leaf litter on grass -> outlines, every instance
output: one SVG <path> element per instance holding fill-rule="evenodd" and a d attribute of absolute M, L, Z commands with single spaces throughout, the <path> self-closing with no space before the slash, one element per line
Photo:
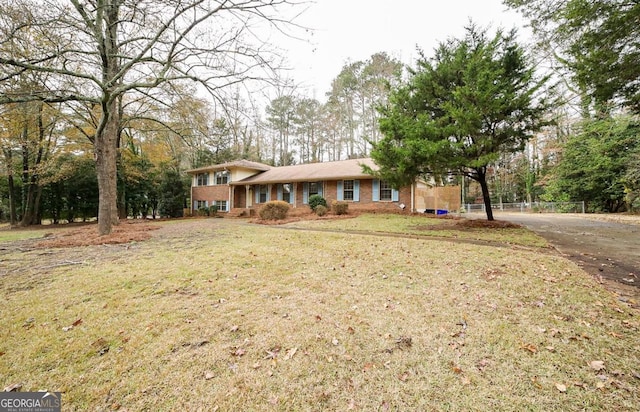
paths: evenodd
<path fill-rule="evenodd" d="M 205 403 L 220 410 L 376 409 L 385 404 L 390 410 L 514 410 L 580 410 L 579 405 L 591 405 L 596 409 L 629 410 L 638 403 L 638 381 L 633 372 L 640 370 L 636 340 L 639 324 L 628 310 L 620 308 L 614 298 L 571 263 L 549 254 L 416 239 L 371 237 L 347 233 L 316 233 L 211 220 L 162 225 L 158 235 L 134 248 L 120 249 L 117 261 L 88 261 L 87 265 L 51 269 L 45 290 L 2 289 L 0 328 L 5 331 L 0 342 L 0 373 L 6 385 L 23 381 L 25 390 L 41 387 L 62 388 L 71 409 L 121 408 L 134 409 L 196 409 Z M 60 327 L 82 319 L 77 329 L 66 333 Z M 21 328 L 25 318 L 35 318 L 32 329 Z M 20 273 L 13 273 L 5 280 L 20 284 Z M 600 360 L 607 369 L 595 370 L 590 364 Z M 207 345 L 183 345 L 207 341 Z"/>

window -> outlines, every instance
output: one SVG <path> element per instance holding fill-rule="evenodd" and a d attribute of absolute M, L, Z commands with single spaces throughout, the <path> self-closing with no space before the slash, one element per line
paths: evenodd
<path fill-rule="evenodd" d="M 201 173 L 197 174 L 197 186 L 207 186 L 208 184 L 208 180 L 209 174 L 207 173 Z"/>
<path fill-rule="evenodd" d="M 207 201 L 203 200 L 196 200 L 194 203 L 194 210 L 197 210 L 208 207 L 207 206 Z"/>
<path fill-rule="evenodd" d="M 260 185 L 259 188 L 259 192 L 258 203 L 266 203 L 268 198 L 268 186 L 266 185 Z"/>
<path fill-rule="evenodd" d="M 216 201 L 215 202 L 215 206 L 216 210 L 222 212 L 226 212 L 227 210 L 227 201 L 225 200 L 218 200 Z"/>
<path fill-rule="evenodd" d="M 381 180 L 379 183 L 379 191 L 380 189 L 379 198 L 382 201 L 392 201 L 392 194 L 393 190 L 391 186 L 388 182 Z"/>
<path fill-rule="evenodd" d="M 318 182 L 312 182 L 308 183 L 308 196 L 316 195 L 320 194 L 319 190 L 319 186 Z"/>
<path fill-rule="evenodd" d="M 390 201 L 395 202 L 399 201 L 399 194 L 398 190 L 394 189 L 389 182 L 383 180 L 373 179 L 372 182 L 372 201 L 376 202 L 381 201 Z"/>
<path fill-rule="evenodd" d="M 337 183 L 337 201 L 348 201 L 359 202 L 359 194 L 360 180 L 338 180 Z"/>
<path fill-rule="evenodd" d="M 348 201 L 353 201 L 354 199 L 354 181 L 352 180 L 344 180 L 343 183 L 343 200 Z"/>
<path fill-rule="evenodd" d="M 293 198 L 292 193 L 293 189 L 293 185 L 291 184 L 280 184 L 277 189 L 278 191 L 278 200 L 280 200 L 284 201 L 288 203 L 292 203 Z"/>
<path fill-rule="evenodd" d="M 308 200 L 310 196 L 316 195 L 323 196 L 323 181 L 317 182 L 303 182 L 303 204 L 308 204 Z"/>
<path fill-rule="evenodd" d="M 229 182 L 229 176 L 228 171 L 224 171 L 222 172 L 217 172 L 216 175 L 216 185 L 221 185 L 230 183 Z"/>

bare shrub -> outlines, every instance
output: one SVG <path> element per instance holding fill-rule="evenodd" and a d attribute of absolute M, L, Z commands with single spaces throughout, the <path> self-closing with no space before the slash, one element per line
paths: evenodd
<path fill-rule="evenodd" d="M 289 211 L 290 207 L 288 203 L 283 201 L 270 201 L 265 203 L 263 207 L 259 210 L 259 215 L 261 219 L 266 220 L 281 220 L 286 219 L 287 215 Z"/>
<path fill-rule="evenodd" d="M 341 215 L 348 214 L 348 208 L 349 204 L 347 202 L 337 201 L 333 201 L 332 203 L 332 207 L 333 213 L 337 215 Z"/>

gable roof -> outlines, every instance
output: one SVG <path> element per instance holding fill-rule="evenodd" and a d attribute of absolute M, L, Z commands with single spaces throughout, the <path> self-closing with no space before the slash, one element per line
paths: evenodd
<path fill-rule="evenodd" d="M 339 161 L 315 163 L 286 166 L 277 167 L 273 167 L 268 170 L 253 176 L 231 183 L 232 185 L 253 184 L 289 183 L 298 182 L 309 182 L 329 180 L 357 179 L 366 178 L 373 178 L 372 176 L 363 172 L 361 165 L 367 165 L 376 171 L 378 168 L 371 158 L 362 158 Z"/>
<path fill-rule="evenodd" d="M 268 165 L 261 163 L 249 161 L 250 160 L 240 159 L 242 160 L 233 161 L 220 164 L 207 166 L 189 170 L 186 171 L 187 173 L 192 174 L 203 172 L 212 171 L 216 171 L 236 168 L 240 168 L 258 171 L 263 172 L 271 169 L 272 167 Z"/>

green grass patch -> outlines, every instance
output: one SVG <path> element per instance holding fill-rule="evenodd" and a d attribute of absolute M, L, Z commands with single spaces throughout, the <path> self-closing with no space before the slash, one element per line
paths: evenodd
<path fill-rule="evenodd" d="M 496 227 L 488 228 L 463 226 L 465 219 L 445 219 L 426 216 L 388 214 L 390 215 L 364 214 L 351 219 L 302 221 L 288 224 L 287 226 L 314 229 L 345 231 L 359 231 L 413 235 L 420 236 L 440 237 L 503 243 L 532 247 L 547 247 L 548 244 L 545 239 L 525 228 L 519 227 Z"/>
<path fill-rule="evenodd" d="M 45 229 L 9 229 L 8 226 L 0 228 L 0 243 L 12 242 L 27 239 L 41 238 L 45 236 L 49 231 Z"/>
<path fill-rule="evenodd" d="M 624 306 L 571 262 L 554 255 L 527 250 L 433 240 L 298 230 L 248 224 L 225 219 L 206 219 L 163 226 L 150 241 L 127 245 L 83 247 L 50 253 L 45 250 L 8 253 L 10 260 L 24 259 L 22 269 L 5 274 L 0 285 L 0 384 L 23 383 L 23 390 L 63 391 L 63 410 L 250 410 L 254 411 L 343 410 L 635 410 L 640 403 L 638 329 L 637 313 Z"/>

